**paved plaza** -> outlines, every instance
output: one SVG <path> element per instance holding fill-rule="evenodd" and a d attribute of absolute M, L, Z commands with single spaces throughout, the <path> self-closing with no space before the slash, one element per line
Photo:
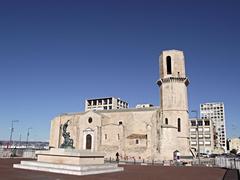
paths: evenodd
<path fill-rule="evenodd" d="M 0 179 L 9 180 L 32 180 L 30 179 L 37 180 L 77 180 L 81 179 L 82 180 L 115 180 L 222 180 L 226 174 L 227 170 L 219 168 L 197 167 L 174 167 L 152 166 L 128 165 L 124 165 L 124 171 L 122 172 L 113 173 L 96 175 L 82 176 L 75 176 L 59 174 L 42 172 L 38 171 L 33 171 L 17 169 L 12 168 L 13 164 L 20 163 L 21 159 L 0 159 Z M 237 177 L 230 173 L 228 174 L 229 180 L 237 180 Z"/>

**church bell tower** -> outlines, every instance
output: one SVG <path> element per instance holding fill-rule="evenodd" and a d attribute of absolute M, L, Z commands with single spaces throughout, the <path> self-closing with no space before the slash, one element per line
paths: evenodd
<path fill-rule="evenodd" d="M 166 130 L 167 129 L 171 128 L 173 129 L 169 135 L 174 137 L 175 141 L 174 141 L 171 149 L 174 150 L 173 148 L 181 153 L 181 155 L 188 155 L 189 149 L 189 144 L 188 139 L 189 135 L 188 120 L 189 122 L 188 109 L 188 99 L 187 88 L 189 81 L 186 75 L 185 68 L 185 61 L 183 52 L 178 50 L 167 50 L 162 52 L 159 59 L 160 67 L 160 78 L 157 82 L 160 88 L 160 106 L 162 113 L 162 123 L 165 128 L 165 131 L 162 132 L 170 132 Z"/>

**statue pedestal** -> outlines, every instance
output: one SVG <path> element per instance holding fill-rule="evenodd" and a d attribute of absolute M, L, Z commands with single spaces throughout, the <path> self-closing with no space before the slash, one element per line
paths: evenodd
<path fill-rule="evenodd" d="M 104 164 L 104 154 L 97 152 L 92 152 L 87 150 L 63 149 L 55 149 L 55 148 L 48 151 L 36 151 L 37 161 L 21 161 L 21 164 L 14 164 L 13 167 L 16 168 L 43 171 L 58 173 L 68 174 L 75 175 L 81 175 L 96 174 L 123 171 L 123 168 L 118 166 L 117 164 Z"/>
<path fill-rule="evenodd" d="M 104 164 L 104 154 L 102 153 L 97 152 L 93 152 L 86 150 L 84 151 L 72 149 L 55 149 L 55 148 L 48 151 L 36 151 L 37 159 L 37 161 L 42 162 L 52 163 L 59 164 L 79 165 L 99 164 Z"/>

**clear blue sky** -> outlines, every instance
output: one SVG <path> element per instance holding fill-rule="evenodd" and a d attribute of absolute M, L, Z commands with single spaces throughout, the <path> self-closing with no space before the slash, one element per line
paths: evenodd
<path fill-rule="evenodd" d="M 189 110 L 199 110 L 199 103 L 219 101 L 224 102 L 226 111 L 227 136 L 240 136 L 240 82 L 239 78 L 240 66 L 240 1 L 236 0 L 220 1 L 201 0 L 197 1 L 176 0 L 154 1 L 148 0 L 144 1 L 138 0 L 134 1 L 90 0 L 86 1 L 68 0 L 44 0 L 14 1 L 0 1 L 0 123 L 0 139 L 9 140 L 11 120 L 20 120 L 15 125 L 14 139 L 19 139 L 19 134 L 22 133 L 22 139 L 26 139 L 27 128 L 32 127 L 29 140 L 49 140 L 50 120 L 59 113 L 84 111 L 84 99 L 107 96 L 116 96 L 128 101 L 132 107 L 139 103 L 152 103 L 159 106 L 159 91 L 156 81 L 159 77 L 159 69 L 158 58 L 161 51 L 167 49 L 177 49 L 185 51 L 187 73 L 190 80 L 189 91 Z"/>

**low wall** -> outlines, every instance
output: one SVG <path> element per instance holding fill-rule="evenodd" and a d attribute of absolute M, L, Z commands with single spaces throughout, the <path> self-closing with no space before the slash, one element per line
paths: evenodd
<path fill-rule="evenodd" d="M 16 157 L 31 158 L 36 158 L 35 155 L 35 150 L 27 149 L 0 149 L 0 158 L 5 158 Z"/>

